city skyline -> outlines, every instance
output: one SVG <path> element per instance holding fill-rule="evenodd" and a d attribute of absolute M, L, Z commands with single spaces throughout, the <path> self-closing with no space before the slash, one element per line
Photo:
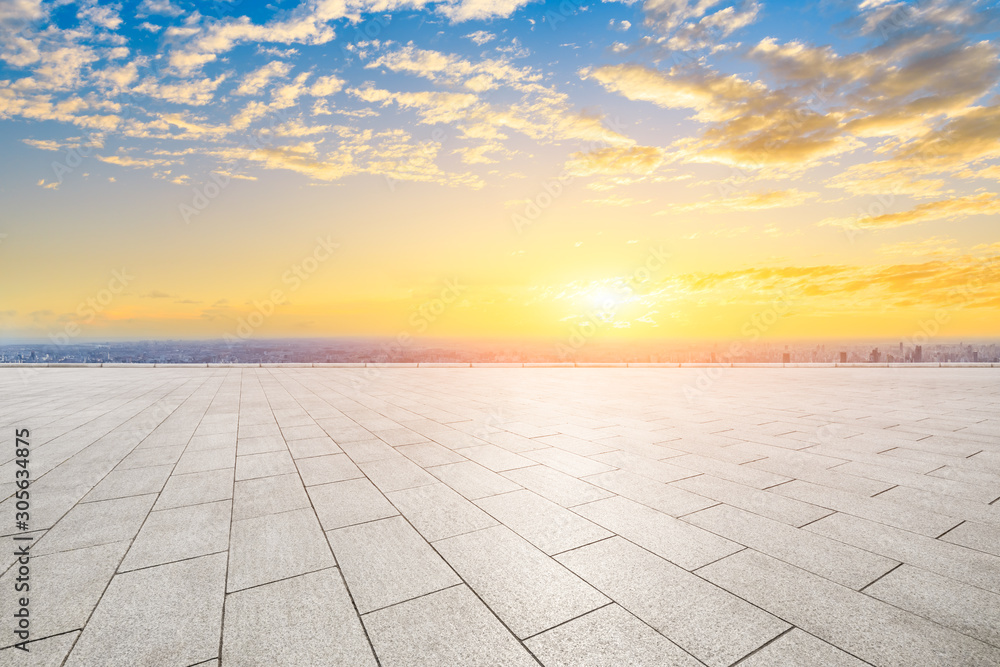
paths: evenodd
<path fill-rule="evenodd" d="M 982 339 L 1000 335 L 1000 199 L 995 191 L 1000 169 L 1000 13 L 986 2 L 697 2 L 647 0 L 642 3 L 314 0 L 268 4 L 144 0 L 116 4 L 21 1 L 0 8 L 0 144 L 3 148 L 0 233 L 0 340 L 270 339 L 291 337 L 538 338 L 564 341 L 588 326 L 608 341 L 747 340 L 747 328 L 765 340 L 912 338 L 933 322 L 937 338 Z"/>

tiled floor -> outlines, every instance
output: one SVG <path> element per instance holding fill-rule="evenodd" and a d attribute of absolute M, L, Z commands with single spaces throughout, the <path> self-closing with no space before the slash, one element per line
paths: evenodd
<path fill-rule="evenodd" d="M 13 645 L 15 492 L 14 429 L 30 428 L 31 510 L 30 601 L 31 653 L 3 648 L 0 664 L 9 665 L 446 665 L 797 667 L 808 665 L 964 666 L 1000 664 L 1000 447 L 1000 371 L 989 369 L 300 369 L 296 368 L 18 369 L 0 369 L 2 580 L 2 647 Z"/>

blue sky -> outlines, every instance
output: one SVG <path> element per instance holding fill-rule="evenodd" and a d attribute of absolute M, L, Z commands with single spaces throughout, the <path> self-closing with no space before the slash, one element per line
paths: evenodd
<path fill-rule="evenodd" d="M 462 332 L 490 333 L 522 309 L 533 330 L 556 329 L 581 314 L 567 294 L 584 301 L 629 274 L 648 247 L 671 247 L 673 262 L 654 289 L 625 300 L 636 308 L 615 327 L 652 334 L 736 331 L 745 311 L 788 289 L 804 295 L 799 335 L 828 328 L 829 319 L 860 309 L 867 315 L 837 322 L 846 330 L 912 328 L 981 276 L 999 276 L 1000 142 L 998 8 L 987 2 L 865 0 L 809 3 L 700 0 L 605 2 L 310 0 L 270 3 L 149 0 L 116 3 L 15 0 L 0 7 L 0 193 L 3 203 L 0 278 L 13 281 L 31 267 L 44 272 L 0 310 L 0 332 L 46 331 L 73 317 L 73 305 L 119 264 L 143 265 L 146 276 L 93 331 L 219 334 L 318 233 L 333 229 L 352 250 L 301 301 L 303 310 L 329 317 L 275 319 L 275 335 L 382 331 L 449 274 L 462 273 L 479 285 Z M 970 332 L 996 332 L 997 316 L 975 325 L 998 300 L 992 277 L 955 314 Z"/>

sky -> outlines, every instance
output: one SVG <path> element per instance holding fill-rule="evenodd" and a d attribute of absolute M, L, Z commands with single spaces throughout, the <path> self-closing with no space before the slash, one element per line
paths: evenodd
<path fill-rule="evenodd" d="M 0 338 L 69 341 L 152 338 L 244 338 L 341 336 L 659 339 L 788 339 L 912 337 L 920 331 L 951 339 L 1000 335 L 1000 9 L 995 2 L 638 0 L 634 2 L 487 0 L 124 1 L 116 3 L 7 0 L 0 10 Z"/>

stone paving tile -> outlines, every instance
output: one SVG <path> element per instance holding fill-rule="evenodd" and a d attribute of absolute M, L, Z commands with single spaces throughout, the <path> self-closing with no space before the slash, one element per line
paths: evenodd
<path fill-rule="evenodd" d="M 287 442 L 287 447 L 293 458 L 298 459 L 342 453 L 343 450 L 331 439 L 324 434 L 322 437 L 293 440 Z"/>
<path fill-rule="evenodd" d="M 346 454 L 331 454 L 331 455 L 312 457 L 295 461 L 304 485 L 309 486 L 360 478 L 366 476 Z"/>
<path fill-rule="evenodd" d="M 722 503 L 797 527 L 810 523 L 830 514 L 834 511 L 765 491 L 759 490 L 705 474 L 671 483 L 671 485 Z"/>
<path fill-rule="evenodd" d="M 570 511 L 528 490 L 521 490 L 481 499 L 475 502 L 479 507 L 545 553 L 551 555 L 613 536 L 610 532 Z"/>
<path fill-rule="evenodd" d="M 222 658 L 227 665 L 346 665 L 362 667 L 377 665 L 372 651 L 337 568 L 328 568 L 320 571 L 234 593 L 227 597 Z"/>
<path fill-rule="evenodd" d="M 393 458 L 361 463 L 357 465 L 369 480 L 384 493 L 437 483 L 437 479 L 416 464 L 404 457 Z"/>
<path fill-rule="evenodd" d="M 614 466 L 608 465 L 596 460 L 582 456 L 554 447 L 526 452 L 522 455 L 533 461 L 575 477 L 583 477 L 589 475 L 594 475 L 615 470 Z"/>
<path fill-rule="evenodd" d="M 743 549 L 741 545 L 622 497 L 615 497 L 575 507 L 575 512 L 611 531 L 686 569 L 691 570 Z"/>
<path fill-rule="evenodd" d="M 177 462 L 173 474 L 183 474 L 235 467 L 236 461 L 236 444 L 222 448 L 215 448 L 208 450 L 202 450 L 186 451 Z"/>
<path fill-rule="evenodd" d="M 275 514 L 271 514 L 233 522 L 229 560 L 227 591 L 231 592 L 287 578 L 330 567 L 336 564 L 330 549 L 314 513 L 309 508 Z"/>
<path fill-rule="evenodd" d="M 294 473 L 237 481 L 234 486 L 233 520 L 239 520 L 310 507 L 309 499 L 298 476 Z"/>
<path fill-rule="evenodd" d="M 346 454 L 357 464 L 384 459 L 399 457 L 401 455 L 395 449 L 381 440 L 373 438 L 369 434 L 368 438 L 337 443 Z"/>
<path fill-rule="evenodd" d="M 959 546 L 940 540 L 844 514 L 834 514 L 808 526 L 804 529 L 893 559 L 1000 594 L 1000 557 Z"/>
<path fill-rule="evenodd" d="M 717 503 L 705 497 L 623 470 L 616 471 L 585 477 L 585 481 L 618 495 L 674 517 L 683 515 L 712 506 Z"/>
<path fill-rule="evenodd" d="M 217 554 L 116 575 L 98 605 L 66 662 L 67 666 L 77 666 L 192 665 L 218 656 L 225 586 L 226 554 Z"/>
<path fill-rule="evenodd" d="M 423 667 L 523 667 L 536 666 L 537 662 L 470 590 L 462 584 L 367 614 L 363 618 L 373 645 L 382 665 L 386 667 L 408 667 L 416 665 Z"/>
<path fill-rule="evenodd" d="M 667 483 L 698 475 L 698 472 L 678 467 L 669 462 L 653 460 L 643 456 L 626 451 L 613 451 L 589 457 L 595 460 L 628 472 L 652 479 L 658 482 Z"/>
<path fill-rule="evenodd" d="M 494 472 L 502 472 L 508 470 L 536 465 L 535 461 L 508 451 L 496 445 L 487 443 L 482 445 L 462 448 L 456 452 L 470 460 L 474 461 Z"/>
<path fill-rule="evenodd" d="M 710 667 L 727 667 L 788 629 L 787 623 L 657 556 L 619 537 L 615 537 L 556 556 L 557 560 L 630 612 Z"/>
<path fill-rule="evenodd" d="M 398 512 L 379 490 L 368 479 L 357 479 L 308 487 L 307 491 L 324 530 L 331 530 L 347 526 L 395 516 Z"/>
<path fill-rule="evenodd" d="M 30 599 L 31 637 L 39 638 L 63 633 L 82 628 L 99 600 L 129 546 L 127 540 L 30 558 L 30 590 L 22 592 Z M 4 594 L 0 599 L 0 610 L 5 620 L 14 618 L 18 597 L 15 587 L 18 570 L 12 567 L 0 580 Z M 10 631 L 4 633 L 0 646 L 11 645 L 19 641 Z M 11 552 L 15 548 L 11 542 Z"/>
<path fill-rule="evenodd" d="M 928 536 L 935 537 L 956 526 L 961 521 L 945 515 L 896 502 L 879 496 L 871 498 L 821 486 L 798 480 L 776 487 L 770 491 L 780 495 L 810 503 L 833 510 Z"/>
<path fill-rule="evenodd" d="M 123 572 L 228 550 L 232 505 L 229 499 L 211 503 L 181 507 L 151 512 L 134 540 L 119 569 Z"/>
<path fill-rule="evenodd" d="M 991 554 L 1000 557 L 1000 527 L 983 525 L 966 521 L 939 538 L 944 541 Z"/>
<path fill-rule="evenodd" d="M 606 597 L 504 526 L 498 526 L 435 542 L 435 547 L 455 570 L 513 632 L 522 640 L 608 603 Z"/>
<path fill-rule="evenodd" d="M 385 494 L 390 501 L 424 538 L 430 542 L 496 525 L 498 523 L 481 509 L 443 483 L 430 484 Z"/>
<path fill-rule="evenodd" d="M 61 667 L 64 663 L 66 657 L 77 640 L 81 632 L 77 631 L 32 641 L 28 645 L 29 651 L 24 651 L 11 647 L 0 651 L 0 664 L 9 665 L 13 667 Z"/>
<path fill-rule="evenodd" d="M 860 590 L 899 565 L 900 562 L 841 543 L 818 534 L 788 526 L 733 507 L 719 505 L 685 516 L 683 520 L 731 540 L 856 590 Z"/>
<path fill-rule="evenodd" d="M 196 473 L 182 474 L 175 474 L 170 477 L 158 497 L 153 509 L 161 510 L 222 500 L 227 500 L 233 498 L 234 478 L 234 468 L 227 468 Z"/>
<path fill-rule="evenodd" d="M 159 493 L 166 482 L 173 468 L 172 464 L 145 468 L 118 470 L 113 470 L 80 501 L 88 502 L 133 496 Z"/>
<path fill-rule="evenodd" d="M 467 460 L 464 456 L 435 442 L 427 442 L 397 447 L 396 450 L 423 468 L 445 464 L 461 462 Z"/>
<path fill-rule="evenodd" d="M 33 654 L 0 648 L 0 664 L 62 664 L 76 665 L 219 665 L 220 647 L 226 664 L 373 664 L 363 622 L 384 665 L 463 664 L 702 664 L 711 667 L 813 665 L 994 665 L 1000 589 L 1000 502 L 1000 422 L 995 369 L 906 369 L 905 382 L 886 369 L 741 369 L 691 400 L 684 392 L 703 372 L 698 369 L 385 369 L 369 379 L 361 369 L 255 368 L 40 369 L 29 386 L 0 369 L 0 425 L 32 427 Z M 14 514 L 13 462 L 0 459 L 0 514 Z M 0 556 L 0 587 L 12 585 L 14 555 Z M 222 628 L 228 567 L 230 592 Z"/>
<path fill-rule="evenodd" d="M 139 531 L 156 498 L 154 494 L 80 504 L 70 511 L 32 547 L 32 554 L 39 555 L 133 539 Z"/>
<path fill-rule="evenodd" d="M 902 565 L 864 590 L 866 594 L 939 623 L 994 646 L 1000 647 L 1000 595 L 993 593 L 907 565 Z"/>
<path fill-rule="evenodd" d="M 513 474 L 530 468 L 507 471 L 503 477 L 471 461 L 457 463 L 431 467 L 427 471 L 456 491 L 470 500 L 474 500 L 485 497 L 517 490 L 522 487 L 508 478 Z"/>
<path fill-rule="evenodd" d="M 329 531 L 328 537 L 359 611 L 363 614 L 458 584 L 460 580 L 428 543 L 400 516 Z"/>
<path fill-rule="evenodd" d="M 739 663 L 739 667 L 802 667 L 808 665 L 827 667 L 864 667 L 867 663 L 797 628 L 793 629 Z"/>
<path fill-rule="evenodd" d="M 957 665 L 972 667 L 995 665 L 1000 661 L 1000 650 L 927 620 L 752 550 L 747 550 L 701 569 L 698 574 L 719 586 L 774 613 L 806 631 L 875 665 L 894 667 Z"/>
<path fill-rule="evenodd" d="M 525 643 L 546 667 L 618 667 L 624 665 L 632 667 L 698 667 L 702 664 L 669 640 L 617 605 L 608 605 L 529 639 Z"/>
<path fill-rule="evenodd" d="M 503 472 L 504 477 L 527 489 L 564 507 L 569 507 L 606 498 L 613 497 L 613 493 L 553 469 L 540 465 Z"/>
<path fill-rule="evenodd" d="M 236 480 L 239 481 L 262 477 L 292 473 L 296 471 L 295 465 L 289 453 L 285 451 L 262 453 L 236 457 Z"/>

